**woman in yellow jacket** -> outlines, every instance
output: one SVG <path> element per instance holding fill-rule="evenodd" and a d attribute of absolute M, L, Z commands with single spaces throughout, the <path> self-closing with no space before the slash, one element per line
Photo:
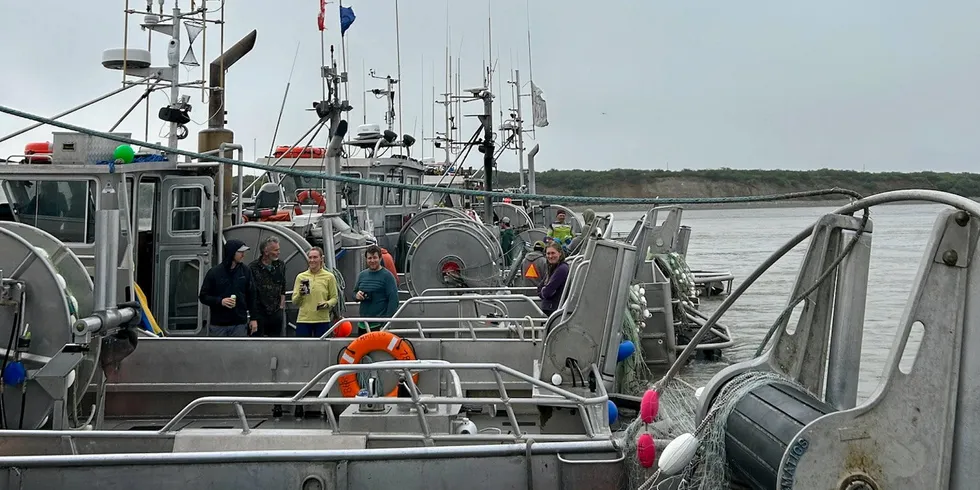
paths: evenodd
<path fill-rule="evenodd" d="M 309 269 L 297 275 L 294 283 L 291 300 L 299 309 L 296 325 L 296 337 L 320 337 L 329 329 L 332 319 L 330 314 L 339 301 L 337 281 L 333 274 L 323 268 L 323 250 L 318 247 L 313 247 L 307 254 Z"/>

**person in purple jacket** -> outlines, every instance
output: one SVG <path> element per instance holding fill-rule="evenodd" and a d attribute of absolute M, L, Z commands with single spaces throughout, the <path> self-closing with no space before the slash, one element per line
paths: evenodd
<path fill-rule="evenodd" d="M 549 316 L 557 309 L 567 280 L 569 268 L 566 262 L 564 253 L 560 244 L 556 242 L 550 242 L 546 247 L 545 254 L 548 266 L 546 278 L 542 283 L 538 285 L 538 294 L 542 301 L 541 307 L 543 312 Z"/>

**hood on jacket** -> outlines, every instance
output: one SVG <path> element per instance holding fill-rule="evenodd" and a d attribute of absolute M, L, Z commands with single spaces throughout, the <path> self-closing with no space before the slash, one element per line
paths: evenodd
<path fill-rule="evenodd" d="M 226 268 L 230 268 L 235 255 L 241 247 L 246 245 L 242 240 L 232 239 L 226 242 L 223 248 L 223 258 L 222 263 Z"/>

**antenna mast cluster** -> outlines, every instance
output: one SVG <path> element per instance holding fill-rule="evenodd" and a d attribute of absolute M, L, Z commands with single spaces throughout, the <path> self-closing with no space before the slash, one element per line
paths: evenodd
<path fill-rule="evenodd" d="M 155 90 L 169 86 L 169 104 L 158 111 L 158 117 L 169 125 L 168 146 L 176 148 L 179 141 L 184 139 L 190 134 L 186 126 L 191 120 L 190 113 L 192 109 L 190 95 L 181 95 L 181 88 L 192 87 L 201 89 L 201 102 L 209 102 L 215 88 L 207 87 L 207 66 L 200 64 L 194 50 L 194 43 L 200 38 L 201 51 L 206 55 L 208 24 L 219 26 L 221 49 L 224 53 L 224 1 L 215 10 L 209 10 L 205 0 L 189 0 L 189 10 L 182 10 L 178 1 L 172 1 L 172 8 L 167 9 L 167 0 L 147 0 L 144 12 L 131 8 L 126 0 L 123 48 L 108 50 L 103 53 L 102 63 L 105 68 L 123 71 L 122 82 L 124 86 L 145 85 L 148 94 Z M 130 47 L 129 36 L 130 15 L 142 15 L 141 29 L 148 31 L 146 49 Z M 163 66 L 151 66 L 151 52 L 154 32 L 167 36 L 167 63 Z M 201 66 L 201 79 L 181 82 L 181 67 L 189 71 Z M 217 117 L 224 118 L 225 111 L 223 102 L 213 114 L 208 114 L 207 120 Z M 144 97 L 147 105 L 146 126 L 148 140 L 149 113 L 150 109 L 148 97 Z M 223 90 L 223 81 L 215 85 L 217 90 Z M 182 32 L 186 32 L 186 40 L 182 38 Z M 223 80 L 224 70 L 222 66 L 221 75 Z"/>

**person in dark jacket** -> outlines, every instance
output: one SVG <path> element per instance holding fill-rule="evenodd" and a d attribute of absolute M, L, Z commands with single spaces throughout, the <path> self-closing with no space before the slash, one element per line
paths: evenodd
<path fill-rule="evenodd" d="M 511 228 L 510 219 L 507 217 L 503 217 L 500 222 L 500 242 L 503 255 L 504 266 L 510 267 L 513 260 L 514 245 L 515 239 L 515 234 L 513 228 Z"/>
<path fill-rule="evenodd" d="M 547 262 L 548 270 L 546 278 L 538 287 L 538 294 L 542 301 L 541 306 L 543 312 L 549 316 L 557 310 L 567 280 L 569 268 L 565 260 L 564 253 L 560 244 L 556 242 L 551 242 L 546 246 L 545 255 Z"/>
<path fill-rule="evenodd" d="M 249 313 L 257 318 L 256 296 L 254 284 L 250 269 L 242 263 L 249 248 L 242 241 L 231 239 L 224 245 L 222 262 L 209 270 L 205 277 L 200 290 L 199 301 L 210 308 L 210 321 L 207 332 L 211 336 L 246 337 L 249 331 L 254 333 L 257 329 L 257 320 L 249 320 Z"/>
<path fill-rule="evenodd" d="M 259 257 L 249 264 L 256 293 L 256 305 L 259 310 L 257 314 L 253 312 L 252 318 L 257 320 L 258 330 L 252 335 L 266 337 L 279 337 L 283 335 L 285 298 L 286 287 L 285 266 L 279 258 L 280 252 L 280 244 L 278 238 L 273 235 L 265 238 L 260 244 Z"/>

